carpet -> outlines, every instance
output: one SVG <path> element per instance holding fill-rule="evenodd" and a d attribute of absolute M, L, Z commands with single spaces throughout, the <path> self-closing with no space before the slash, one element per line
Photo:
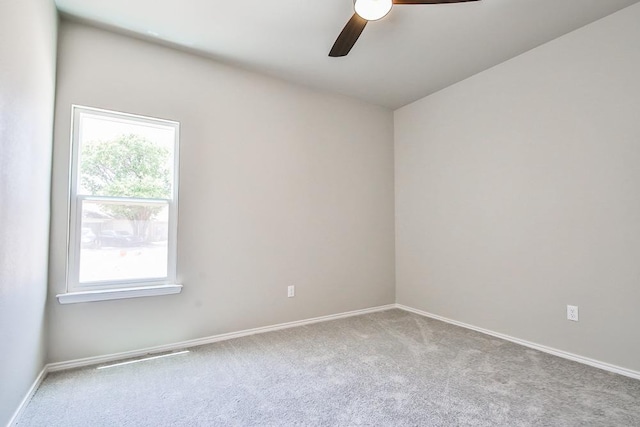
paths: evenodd
<path fill-rule="evenodd" d="M 385 311 L 229 340 L 190 349 L 190 353 L 99 370 L 93 367 L 53 373 L 46 378 L 19 419 L 18 426 L 487 426 L 640 426 L 640 381 L 576 363 L 473 331 L 399 310 Z"/>

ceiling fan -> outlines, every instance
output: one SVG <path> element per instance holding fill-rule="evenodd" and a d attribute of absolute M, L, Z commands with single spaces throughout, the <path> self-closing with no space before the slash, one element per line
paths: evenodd
<path fill-rule="evenodd" d="M 336 40 L 329 54 L 330 57 L 341 57 L 347 55 L 359 37 L 368 22 L 378 20 L 382 18 L 388 14 L 394 4 L 406 5 L 415 4 L 438 4 L 459 3 L 480 0 L 355 0 L 354 5 L 355 12 L 351 18 L 347 23 Z"/>

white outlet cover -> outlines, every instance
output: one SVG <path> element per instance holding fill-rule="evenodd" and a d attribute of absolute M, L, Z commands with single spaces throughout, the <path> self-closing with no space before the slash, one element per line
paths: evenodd
<path fill-rule="evenodd" d="M 567 305 L 567 319 L 573 321 L 579 321 L 579 313 L 578 306 Z"/>

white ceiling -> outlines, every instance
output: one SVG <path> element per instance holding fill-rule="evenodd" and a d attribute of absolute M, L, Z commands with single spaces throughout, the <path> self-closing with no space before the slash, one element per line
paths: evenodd
<path fill-rule="evenodd" d="M 396 5 L 384 20 L 369 23 L 349 55 L 342 58 L 329 58 L 328 53 L 340 31 L 353 13 L 353 0 L 55 0 L 59 10 L 65 14 L 109 28 L 133 33 L 204 54 L 217 60 L 322 90 L 340 93 L 394 109 L 416 100 L 634 3 L 640 0 L 493 0 L 447 5 Z"/>

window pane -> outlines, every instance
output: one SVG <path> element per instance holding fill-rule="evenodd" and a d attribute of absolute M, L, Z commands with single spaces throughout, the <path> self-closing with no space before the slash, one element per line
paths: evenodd
<path fill-rule="evenodd" d="M 164 202 L 127 202 L 82 200 L 79 278 L 80 283 L 108 281 L 135 280 L 167 277 L 168 253 L 168 204 Z"/>
<path fill-rule="evenodd" d="M 78 195 L 170 199 L 172 196 L 175 132 L 174 126 L 163 126 L 157 123 L 150 123 L 87 113 L 83 113 L 80 118 L 78 163 Z"/>

